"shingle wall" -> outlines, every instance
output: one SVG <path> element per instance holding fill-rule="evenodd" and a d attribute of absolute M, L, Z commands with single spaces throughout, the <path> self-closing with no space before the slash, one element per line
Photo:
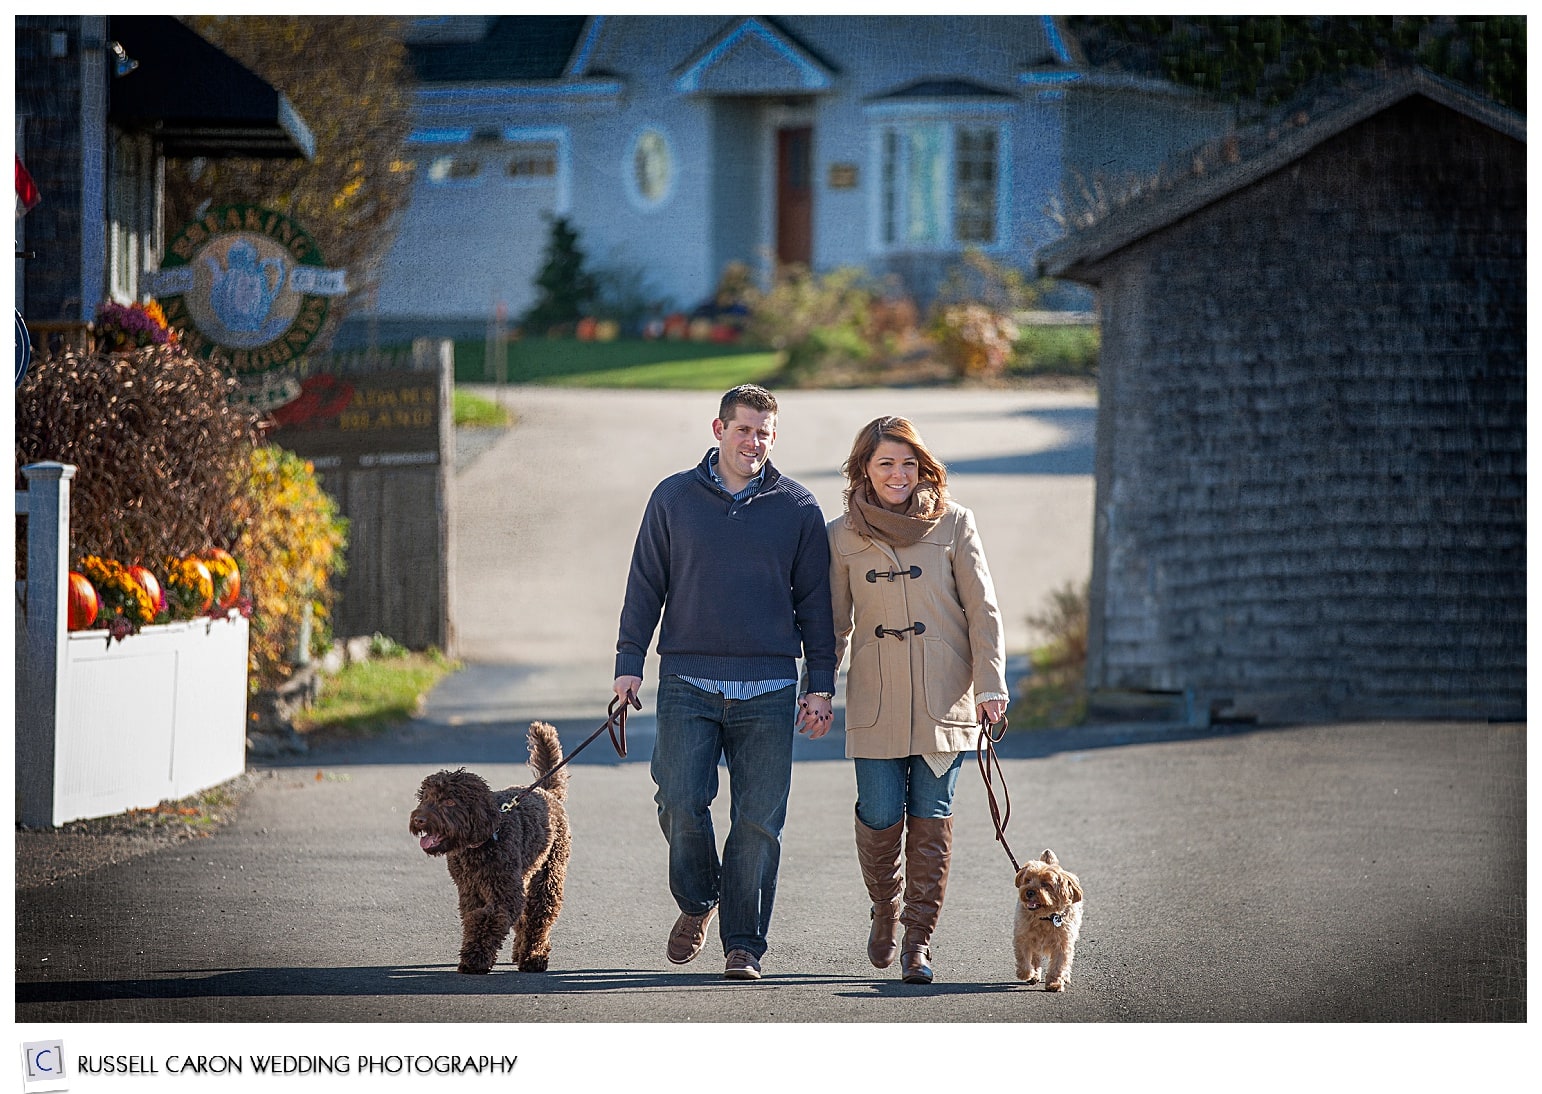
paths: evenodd
<path fill-rule="evenodd" d="M 1189 690 L 1265 718 L 1409 714 L 1524 716 L 1525 145 L 1416 97 L 1330 140 L 1287 168 L 1111 257 L 1103 276 L 1104 342 L 1091 685 L 1095 688 Z"/>
<path fill-rule="evenodd" d="M 22 228 L 27 249 L 37 255 L 21 264 L 25 285 L 25 315 L 33 321 L 79 320 L 92 314 L 98 300 L 82 301 L 83 164 L 82 159 L 82 81 L 91 69 L 81 63 L 82 39 L 94 34 L 99 53 L 106 22 L 104 17 L 16 15 L 16 112 L 22 120 L 21 148 L 27 167 L 42 195 L 41 203 L 26 215 Z M 53 33 L 65 33 L 66 54 L 56 58 L 50 50 Z"/>

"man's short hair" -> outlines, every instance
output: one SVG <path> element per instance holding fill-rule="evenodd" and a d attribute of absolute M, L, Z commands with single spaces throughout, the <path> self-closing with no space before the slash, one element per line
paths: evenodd
<path fill-rule="evenodd" d="M 732 420 L 736 407 L 741 405 L 758 412 L 768 412 L 775 416 L 778 409 L 776 399 L 769 391 L 755 384 L 742 384 L 728 391 L 723 395 L 720 405 L 718 419 L 726 424 Z"/>

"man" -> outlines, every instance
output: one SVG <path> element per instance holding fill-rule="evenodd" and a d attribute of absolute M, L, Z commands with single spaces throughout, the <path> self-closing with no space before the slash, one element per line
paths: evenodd
<path fill-rule="evenodd" d="M 669 883 L 681 913 L 668 939 L 667 956 L 675 964 L 690 962 L 701 951 L 711 919 L 718 914 L 727 979 L 758 980 L 774 898 L 791 776 L 793 728 L 818 739 L 830 729 L 835 665 L 827 535 L 819 505 L 808 489 L 779 473 L 768 460 L 776 435 L 777 400 L 763 388 L 746 384 L 726 392 L 712 426 L 717 443 L 695 468 L 665 478 L 649 498 L 637 537 L 620 622 L 614 691 L 624 699 L 640 690 L 645 656 L 657 625 L 661 675 L 657 700 L 657 738 L 651 764 L 660 824 L 669 847 Z M 718 788 L 718 757 L 726 757 L 732 797 L 731 826 L 719 861 L 710 810 Z M 796 699 L 799 655 L 805 662 L 809 692 Z"/>

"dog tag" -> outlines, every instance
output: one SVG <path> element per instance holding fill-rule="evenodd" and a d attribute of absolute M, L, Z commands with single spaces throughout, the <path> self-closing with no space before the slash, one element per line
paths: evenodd
<path fill-rule="evenodd" d="M 1052 922 L 1054 927 L 1059 928 L 1063 926 L 1063 918 L 1058 912 L 1052 916 Z"/>

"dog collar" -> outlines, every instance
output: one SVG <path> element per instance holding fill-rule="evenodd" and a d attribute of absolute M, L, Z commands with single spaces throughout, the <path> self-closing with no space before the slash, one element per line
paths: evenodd
<path fill-rule="evenodd" d="M 1060 913 L 1056 913 L 1050 916 L 1039 917 L 1041 921 L 1051 922 L 1055 928 L 1060 928 L 1064 926 L 1064 918 Z"/>

